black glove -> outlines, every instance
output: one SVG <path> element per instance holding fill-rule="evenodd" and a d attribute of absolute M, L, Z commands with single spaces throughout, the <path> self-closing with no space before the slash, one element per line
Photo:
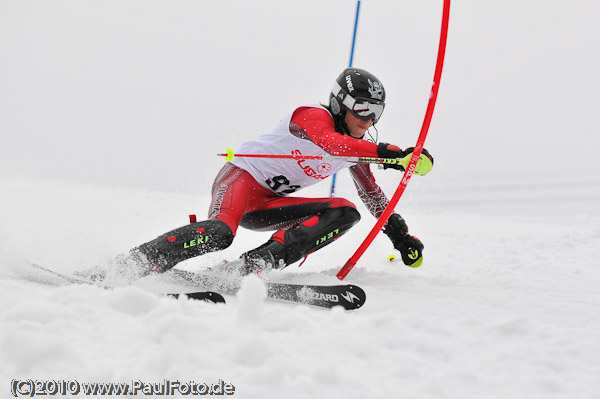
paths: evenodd
<path fill-rule="evenodd" d="M 406 155 L 398 146 L 387 143 L 379 143 L 378 146 L 377 153 L 379 158 L 400 158 Z"/>
<path fill-rule="evenodd" d="M 387 223 L 387 227 L 383 231 L 391 240 L 394 246 L 400 253 L 404 264 L 413 267 L 417 267 L 421 265 L 423 259 L 422 254 L 424 246 L 418 238 L 411 236 L 408 232 L 408 228 L 403 218 L 399 214 L 393 213 L 390 217 Z"/>
<path fill-rule="evenodd" d="M 385 143 L 379 143 L 378 145 L 377 154 L 379 158 L 402 158 L 408 154 L 403 151 L 397 146 L 391 144 Z M 398 170 L 405 171 L 405 167 L 400 164 L 384 164 L 384 169 L 392 168 Z"/>
<path fill-rule="evenodd" d="M 393 168 L 401 171 L 405 171 L 406 167 L 410 161 L 410 159 L 414 150 L 414 147 L 410 147 L 405 150 L 402 150 L 398 147 L 394 145 L 386 143 L 379 143 L 377 152 L 379 158 L 403 158 L 403 163 L 387 164 L 383 164 L 384 169 Z M 414 173 L 418 175 L 423 175 L 428 173 L 433 166 L 434 159 L 424 147 L 421 152 L 421 156 Z M 427 157 L 431 162 L 431 164 L 424 167 L 420 166 L 423 164 L 423 157 Z"/>

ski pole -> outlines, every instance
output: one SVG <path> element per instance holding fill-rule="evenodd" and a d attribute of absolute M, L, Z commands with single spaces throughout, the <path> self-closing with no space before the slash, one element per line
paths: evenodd
<path fill-rule="evenodd" d="M 364 241 L 337 274 L 338 279 L 343 280 L 352 269 L 387 221 L 401 197 L 407 185 L 415 171 L 416 164 L 419 159 L 429 128 L 434 110 L 440 83 L 445 53 L 447 36 L 450 5 L 450 0 L 444 0 L 442 22 L 436 67 L 429 100 L 425 116 L 421 130 L 409 164 L 399 185 L 388 205 Z"/>
<path fill-rule="evenodd" d="M 235 157 L 258 158 L 281 159 L 304 160 L 315 160 L 332 161 L 332 160 L 356 163 L 365 163 L 385 165 L 402 165 L 406 170 L 411 160 L 413 155 L 409 154 L 402 158 L 388 158 L 368 157 L 346 156 L 327 155 L 277 154 L 235 154 L 232 149 L 227 149 L 226 153 L 216 154 L 219 156 L 224 156 L 226 161 L 231 162 Z M 427 156 L 423 155 L 418 158 L 418 163 L 415 167 L 413 173 L 419 175 L 423 175 L 429 172 L 432 168 L 433 164 Z"/>

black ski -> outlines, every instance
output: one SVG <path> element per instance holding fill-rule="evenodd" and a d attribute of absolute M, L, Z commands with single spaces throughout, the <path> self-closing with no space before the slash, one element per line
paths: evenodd
<path fill-rule="evenodd" d="M 341 306 L 348 310 L 358 309 L 363 306 L 366 300 L 366 294 L 360 287 L 351 284 L 343 285 L 316 285 L 294 284 L 279 282 L 265 282 L 267 289 L 267 295 L 269 299 L 305 304 L 325 308 L 332 308 L 336 306 Z M 171 297 L 177 298 L 182 294 L 191 299 L 202 300 L 215 303 L 225 303 L 223 296 L 215 291 L 225 294 L 235 295 L 241 287 L 241 277 L 211 271 L 203 272 L 193 272 L 177 269 L 173 269 L 165 274 L 174 276 L 175 280 L 195 288 L 204 290 L 179 294 L 166 294 Z M 63 274 L 31 262 L 27 262 L 32 268 L 44 272 L 45 276 L 29 273 L 25 276 L 30 280 L 49 285 L 59 286 L 73 284 L 97 285 L 96 283 L 77 277 Z"/>
<path fill-rule="evenodd" d="M 267 296 L 271 299 L 306 304 L 319 307 L 330 308 L 341 306 L 348 310 L 358 309 L 363 306 L 366 300 L 366 293 L 359 287 L 355 285 L 315 285 L 293 284 L 278 282 L 265 282 L 267 289 Z M 230 276 L 209 272 L 191 272 L 173 268 L 170 272 L 178 280 L 192 286 L 204 289 L 216 290 L 223 293 L 233 295 L 241 288 L 241 278 L 237 276 Z"/>
<path fill-rule="evenodd" d="M 352 310 L 357 309 L 363 306 L 366 300 L 366 293 L 358 286 L 349 284 L 345 285 L 302 285 L 272 282 L 266 282 L 268 298 L 286 301 L 297 302 L 325 308 L 332 308 L 336 306 L 341 306 L 347 310 Z"/>
<path fill-rule="evenodd" d="M 48 285 L 59 286 L 75 284 L 94 285 L 98 285 L 93 282 L 81 278 L 63 274 L 47 268 L 32 262 L 27 262 L 32 268 L 44 272 L 45 276 L 29 273 L 25 275 L 29 280 Z M 218 293 L 209 291 L 203 291 L 201 292 L 187 293 L 183 294 L 175 293 L 166 295 L 173 298 L 179 298 L 179 296 L 183 295 L 191 299 L 214 303 L 226 303 L 224 297 Z M 109 289 L 111 287 L 101 286 L 103 288 Z"/>
<path fill-rule="evenodd" d="M 167 294 L 167 296 L 175 298 L 179 298 L 180 296 L 184 296 L 190 299 L 199 300 L 207 302 L 218 303 L 226 303 L 224 297 L 218 293 L 209 291 L 202 291 L 200 292 L 187 293 L 175 294 Z"/>

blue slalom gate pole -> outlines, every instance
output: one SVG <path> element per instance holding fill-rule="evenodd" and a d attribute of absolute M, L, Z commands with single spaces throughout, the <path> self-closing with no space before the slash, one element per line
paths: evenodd
<path fill-rule="evenodd" d="M 361 0 L 357 0 L 357 5 L 354 25 L 352 42 L 351 47 L 349 63 L 348 67 L 352 67 L 353 63 L 354 50 L 355 46 L 357 31 L 357 27 L 359 18 L 360 6 Z M 333 197 L 335 194 L 335 187 L 336 183 L 337 173 L 332 176 L 332 181 L 330 193 L 330 197 Z"/>
<path fill-rule="evenodd" d="M 356 39 L 358 21 L 359 17 L 360 5 L 360 0 L 357 0 L 357 3 L 356 12 L 354 25 L 352 42 L 350 56 L 349 63 L 349 67 L 352 67 L 353 63 L 353 58 Z"/>

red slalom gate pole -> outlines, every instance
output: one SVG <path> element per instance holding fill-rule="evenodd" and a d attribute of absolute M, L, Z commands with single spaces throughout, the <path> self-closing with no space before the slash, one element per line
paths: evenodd
<path fill-rule="evenodd" d="M 401 181 L 392 198 L 375 225 L 363 242 L 352 256 L 340 270 L 337 274 L 338 279 L 343 280 L 356 264 L 382 228 L 390 216 L 401 197 L 412 176 L 424 145 L 431 121 L 436 101 L 440 83 L 445 53 L 447 37 L 450 6 L 450 0 L 444 0 L 441 31 L 435 72 L 428 104 L 422 127 L 411 159 Z"/>

